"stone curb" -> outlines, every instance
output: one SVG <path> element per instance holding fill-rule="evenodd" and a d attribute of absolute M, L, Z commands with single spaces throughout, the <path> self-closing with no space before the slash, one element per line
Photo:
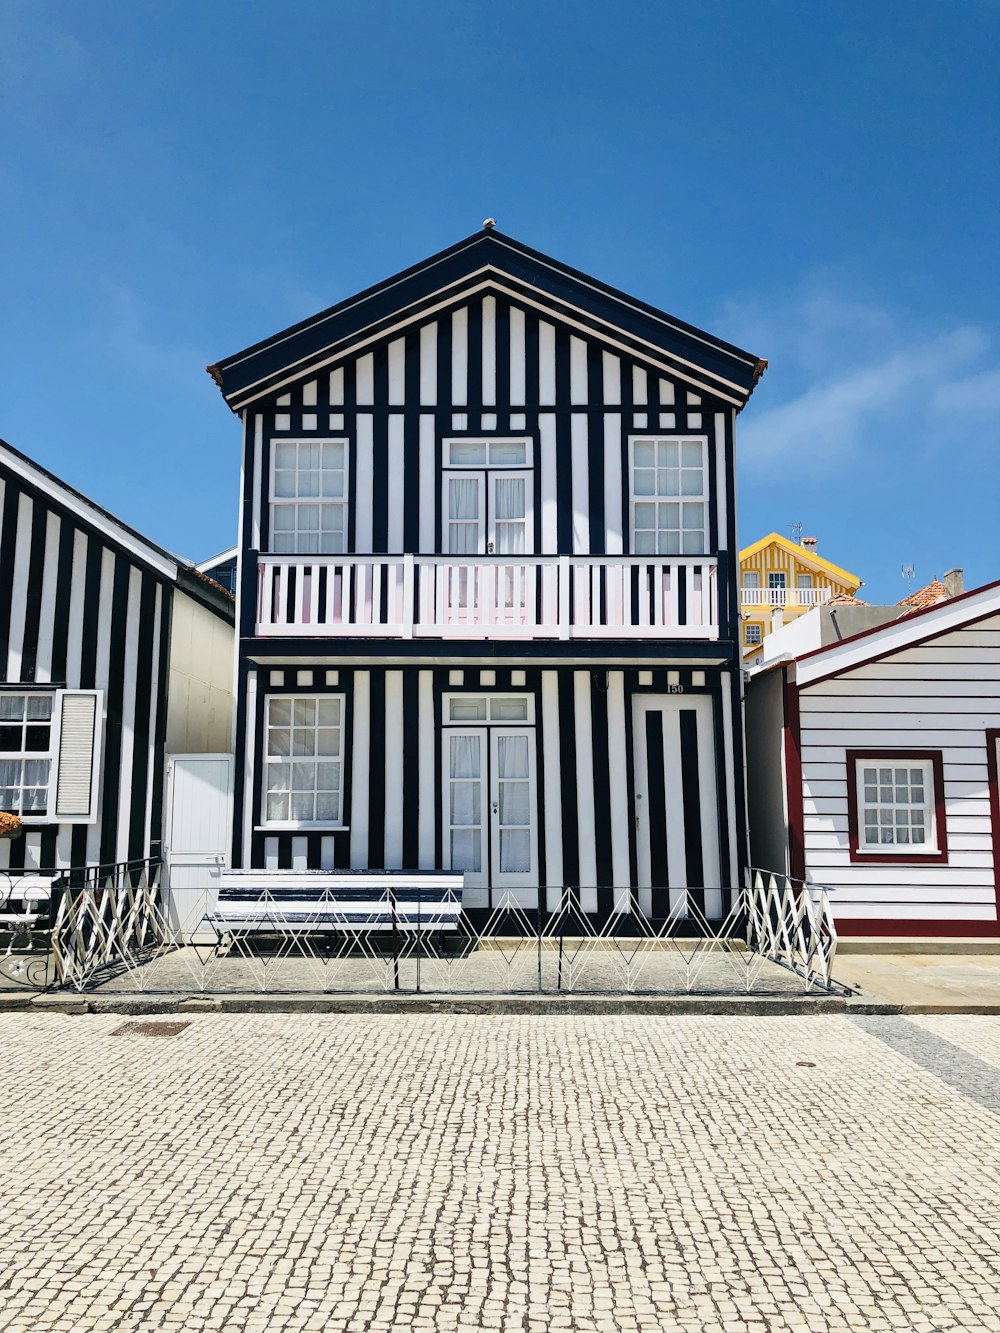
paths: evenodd
<path fill-rule="evenodd" d="M 19 1004 L 6 1003 L 1 1007 L 47 1013 L 150 1015 L 178 1013 L 314 1013 L 386 1015 L 430 1013 L 500 1016 L 529 1015 L 643 1015 L 796 1016 L 833 1014 L 886 1015 L 917 1014 L 1000 1014 L 1000 1003 L 893 1003 L 876 997 L 656 995 L 469 995 L 465 996 L 274 994 L 249 993 L 218 995 L 143 994 L 106 996 L 52 995 L 15 997 Z"/>

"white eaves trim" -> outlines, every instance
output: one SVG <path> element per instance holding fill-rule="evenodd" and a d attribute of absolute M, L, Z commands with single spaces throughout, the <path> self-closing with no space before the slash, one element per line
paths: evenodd
<path fill-rule="evenodd" d="M 397 312 L 396 323 L 371 334 L 363 329 L 352 335 L 347 349 L 339 339 L 335 351 L 320 349 L 286 367 L 280 380 L 270 385 L 268 375 L 231 394 L 241 412 L 262 397 L 278 392 L 305 375 L 319 373 L 335 362 L 352 360 L 368 346 L 395 336 L 414 323 L 425 321 L 482 292 L 495 292 L 592 337 L 595 331 L 566 312 L 574 312 L 598 325 L 601 331 L 595 335 L 622 354 L 642 361 L 659 374 L 669 375 L 740 408 L 745 400 L 739 387 L 712 371 L 698 366 L 675 353 L 665 353 L 637 335 L 627 335 L 650 350 L 643 352 L 614 337 L 616 326 L 572 305 L 563 298 L 555 298 L 565 310 L 554 309 L 550 304 L 505 286 L 502 279 L 507 276 L 489 264 L 431 295 L 438 298 L 432 306 L 409 313 L 410 307 Z M 464 285 L 476 278 L 482 279 L 470 287 Z"/>
<path fill-rule="evenodd" d="M 929 609 L 865 632 L 839 643 L 827 645 L 796 660 L 796 679 L 799 686 L 811 684 L 835 674 L 839 674 L 876 659 L 880 659 L 927 639 L 934 638 L 1000 611 L 1000 581 L 942 603 Z"/>
<path fill-rule="evenodd" d="M 200 572 L 205 573 L 212 568 L 224 562 L 237 556 L 239 549 L 236 545 L 223 551 L 208 559 L 198 563 L 193 567 Z"/>
<path fill-rule="evenodd" d="M 176 581 L 180 562 L 169 557 L 159 549 L 145 542 L 105 511 L 18 454 L 0 444 L 0 459 L 5 467 L 87 524 L 97 529 L 118 545 L 128 551 L 154 570 L 172 581 Z"/>

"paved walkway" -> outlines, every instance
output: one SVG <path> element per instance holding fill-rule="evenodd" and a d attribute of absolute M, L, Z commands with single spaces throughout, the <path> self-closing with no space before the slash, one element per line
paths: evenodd
<path fill-rule="evenodd" d="M 577 1330 L 593 1333 L 768 1333 L 775 1329 L 816 1333 L 994 1333 L 1000 1326 L 1000 1020 L 987 1017 L 674 1018 L 253 1015 L 192 1015 L 178 1035 L 144 1035 L 120 1016 L 2 1015 L 0 1323 L 6 1333 L 166 1330 L 350 1331 Z"/>

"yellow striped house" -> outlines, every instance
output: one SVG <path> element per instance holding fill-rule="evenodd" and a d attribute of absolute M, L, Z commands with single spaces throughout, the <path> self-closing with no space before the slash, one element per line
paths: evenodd
<path fill-rule="evenodd" d="M 818 555 L 815 550 L 815 539 L 805 538 L 800 544 L 773 532 L 740 551 L 739 556 L 743 651 L 744 662 L 751 662 L 760 654 L 763 637 L 772 627 L 776 619 L 784 623 L 839 595 L 853 596 L 862 583 L 858 577 Z"/>

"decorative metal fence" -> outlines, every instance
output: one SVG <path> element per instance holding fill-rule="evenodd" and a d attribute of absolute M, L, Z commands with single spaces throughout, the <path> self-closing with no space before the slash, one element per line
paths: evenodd
<path fill-rule="evenodd" d="M 386 889 L 367 923 L 342 910 L 334 893 L 318 892 L 308 914 L 289 915 L 279 897 L 265 889 L 256 894 L 253 925 L 228 923 L 208 895 L 178 923 L 161 893 L 158 863 L 141 861 L 60 886 L 51 939 L 53 984 L 82 992 L 97 989 L 165 994 L 245 993 L 249 992 L 346 994 L 400 992 L 446 994 L 608 994 L 835 993 L 836 933 L 826 893 L 763 871 L 748 872 L 746 885 L 725 894 L 732 907 L 723 920 L 707 919 L 692 892 L 671 890 L 669 915 L 657 921 L 629 911 L 597 917 L 580 909 L 578 889 L 566 889 L 557 911 L 520 906 L 514 894 L 504 894 L 488 913 L 461 912 L 457 895 L 409 911 L 401 925 L 392 889 Z"/>

